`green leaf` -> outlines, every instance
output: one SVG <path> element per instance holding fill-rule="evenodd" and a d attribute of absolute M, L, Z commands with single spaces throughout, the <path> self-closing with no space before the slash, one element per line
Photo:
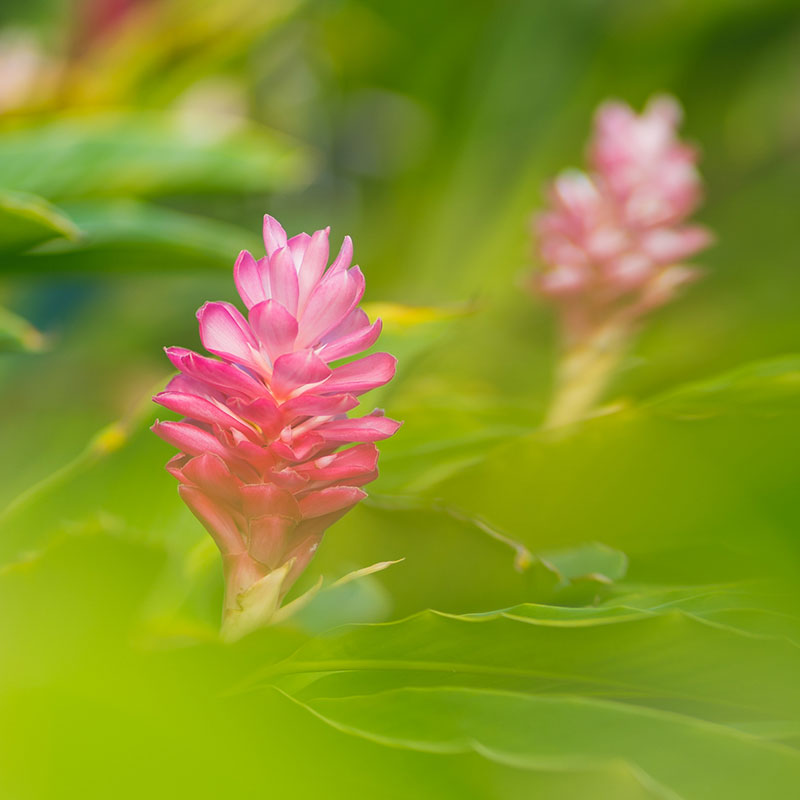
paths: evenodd
<path fill-rule="evenodd" d="M 675 587 L 642 587 L 631 593 L 632 587 L 617 586 L 609 592 L 618 595 L 608 600 L 605 607 L 620 606 L 629 609 L 648 610 L 659 612 L 678 607 L 684 612 L 703 619 L 748 633 L 785 638 L 800 647 L 800 619 L 796 614 L 796 601 L 793 594 L 783 594 L 774 587 L 768 588 L 760 585 L 730 585 Z"/>
<path fill-rule="evenodd" d="M 655 407 L 630 409 L 588 421 L 571 431 L 549 435 L 542 432 L 507 440 L 424 492 L 446 506 L 458 507 L 467 515 L 480 515 L 489 525 L 524 543 L 532 551 L 574 546 L 593 538 L 629 555 L 631 579 L 638 582 L 666 583 L 723 582 L 755 577 L 791 577 L 790 565 L 797 562 L 797 538 L 790 533 L 797 526 L 796 485 L 785 472 L 800 442 L 800 423 L 787 402 L 777 425 L 771 413 L 751 413 L 738 409 L 701 419 L 677 419 L 663 415 Z M 792 379 L 784 376 L 775 382 L 789 388 Z"/>
<path fill-rule="evenodd" d="M 496 402 L 471 402 L 467 399 L 441 396 L 426 398 L 424 404 L 407 405 L 388 400 L 387 404 L 392 410 L 392 415 L 404 422 L 402 430 L 394 437 L 383 444 L 381 450 L 381 476 L 376 486 L 376 491 L 394 494 L 418 494 L 430 491 L 442 481 L 483 459 L 488 449 L 534 430 L 534 419 L 529 409 L 502 405 Z"/>
<path fill-rule="evenodd" d="M 42 198 L 29 193 L 0 189 L 0 253 L 20 253 L 38 244 L 54 239 L 76 239 L 79 235 L 79 228 L 65 213 Z"/>
<path fill-rule="evenodd" d="M 71 214 L 85 233 L 81 240 L 75 243 L 54 242 L 39 248 L 22 259 L 5 262 L 6 267 L 15 270 L 50 272 L 83 272 L 98 271 L 107 273 L 231 268 L 240 249 L 257 248 L 259 239 L 250 231 L 237 226 L 131 200 L 116 200 L 102 203 L 86 202 L 67 204 Z"/>
<path fill-rule="evenodd" d="M 0 305 L 0 353 L 7 351 L 19 351 L 38 352 L 45 348 L 45 337 L 27 321 Z"/>
<path fill-rule="evenodd" d="M 592 580 L 606 585 L 622 579 L 627 572 L 628 560 L 624 553 L 599 543 L 595 542 L 573 548 L 541 552 L 536 555 L 540 560 L 553 566 L 562 577 L 565 588 L 572 582 L 583 580 Z"/>
<path fill-rule="evenodd" d="M 7 650 L 0 666 L 0 691 L 7 682 L 69 680 L 80 674 L 87 651 L 110 652 L 117 649 L 130 633 L 140 615 L 143 602 L 153 587 L 165 560 L 163 550 L 125 537 L 88 533 L 62 536 L 42 550 L 0 569 L 0 605 L 7 611 L 0 620 L 0 636 Z"/>
<path fill-rule="evenodd" d="M 389 745 L 436 753 L 476 752 L 495 762 L 531 770 L 579 770 L 591 765 L 627 763 L 646 787 L 665 798 L 702 798 L 715 797 L 746 800 L 762 796 L 768 781 L 770 795 L 789 797 L 800 783 L 800 752 L 764 742 L 731 729 L 679 715 L 624 704 L 577 697 L 536 697 L 523 694 L 455 687 L 397 689 L 361 697 L 314 699 L 309 707 L 340 730 Z"/>
<path fill-rule="evenodd" d="M 574 605 L 596 602 L 607 593 L 610 585 L 615 581 L 623 578 L 627 570 L 627 558 L 623 553 L 596 542 L 575 548 L 530 554 L 528 561 L 517 559 L 517 568 L 523 571 L 530 597 L 535 598 L 540 602 Z"/>
<path fill-rule="evenodd" d="M 538 774 L 562 771 L 566 775 L 620 764 L 639 781 L 642 789 L 662 798 L 753 797 L 767 784 L 784 797 L 800 779 L 800 752 L 777 743 L 781 738 L 792 739 L 800 719 L 800 695 L 795 678 L 800 664 L 800 648 L 781 637 L 772 636 L 754 627 L 749 631 L 706 620 L 688 610 L 715 612 L 738 607 L 740 593 L 719 587 L 696 588 L 693 596 L 685 590 L 653 592 L 651 605 L 645 602 L 646 590 L 630 596 L 653 608 L 625 606 L 623 597 L 607 607 L 571 608 L 527 604 L 498 612 L 462 617 L 427 612 L 396 623 L 350 626 L 304 643 L 291 657 L 265 668 L 237 688 L 258 704 L 258 685 L 276 684 L 338 730 L 389 746 L 442 755 L 477 753 L 489 761 Z M 715 601 L 698 602 L 704 594 Z"/>
<path fill-rule="evenodd" d="M 167 638 L 156 639 L 147 618 L 154 584 L 164 577 L 164 550 L 131 542 L 126 536 L 86 534 L 64 537 L 40 555 L 0 572 L 1 632 L 9 651 L 0 664 L 0 733 L 8 745 L 0 750 L 0 794 L 16 797 L 51 797 L 66 793 L 101 799 L 124 778 L 119 797 L 139 797 L 155 784 L 158 794 L 203 797 L 233 793 L 246 797 L 268 786 L 289 796 L 347 798 L 357 795 L 405 800 L 408 796 L 433 800 L 451 796 L 473 800 L 543 796 L 589 796 L 611 800 L 652 800 L 653 796 L 624 764 L 596 765 L 573 771 L 553 770 L 535 771 L 496 763 L 474 753 L 442 754 L 406 751 L 357 737 L 345 736 L 274 689 L 255 696 L 221 691 L 245 671 L 264 660 L 280 658 L 305 637 L 274 627 L 227 647 L 214 638 L 174 629 Z M 313 753 L 314 770 L 308 770 L 309 752 Z M 94 779 L 86 784 L 87 769 Z"/>
<path fill-rule="evenodd" d="M 679 387 L 650 400 L 645 406 L 657 413 L 684 419 L 700 419 L 745 411 L 762 415 L 771 415 L 796 409 L 800 395 L 800 356 L 788 355 L 782 357 L 750 363 L 712 378 Z"/>
<path fill-rule="evenodd" d="M 308 642 L 289 658 L 251 677 L 252 684 L 300 675 L 315 679 L 305 691 L 311 696 L 342 696 L 417 685 L 458 685 L 545 694 L 573 692 L 586 696 L 626 699 L 722 722 L 757 718 L 800 719 L 800 690 L 794 677 L 800 667 L 800 649 L 783 639 L 747 633 L 706 621 L 673 608 L 662 612 L 610 609 L 601 612 L 576 609 L 554 610 L 531 605 L 469 618 L 426 612 L 395 623 L 353 626 Z M 752 675 L 769 675 L 769 680 L 753 681 Z"/>
<path fill-rule="evenodd" d="M 239 192 L 273 190 L 300 186 L 310 178 L 311 158 L 309 152 L 297 144 L 267 129 L 252 125 L 233 132 L 215 133 L 212 126 L 195 119 L 190 123 L 171 113 L 131 111 L 60 116 L 23 128 L 16 128 L 0 132 L 0 171 L 5 186 L 12 189 L 33 192 L 52 198 L 127 195 L 139 196 L 183 191 L 200 192 L 227 190 Z"/>

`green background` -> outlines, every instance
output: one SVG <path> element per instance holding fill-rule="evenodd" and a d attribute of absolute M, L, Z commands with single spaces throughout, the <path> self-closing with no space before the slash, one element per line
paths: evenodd
<path fill-rule="evenodd" d="M 111 3 L 11 1 L 0 8 L 0 438 L 0 788 L 8 798 L 234 796 L 254 792 L 302 797 L 565 798 L 791 798 L 800 788 L 798 417 L 800 248 L 800 6 L 789 0 L 486 2 L 302 2 L 150 0 L 100 24 Z M 365 399 L 406 424 L 381 450 L 381 475 L 366 501 L 331 529 L 298 591 L 381 560 L 405 559 L 384 572 L 324 591 L 294 621 L 226 646 L 215 639 L 223 584 L 216 551 L 162 469 L 171 449 L 146 430 L 157 414 L 148 397 L 170 376 L 163 345 L 199 346 L 194 312 L 205 300 L 235 300 L 230 268 L 240 248 L 257 249 L 262 213 L 274 214 L 291 233 L 331 225 L 334 244 L 352 234 L 371 303 L 385 305 L 382 347 L 400 357 L 397 380 Z M 707 199 L 698 217 L 718 239 L 699 259 L 705 277 L 647 322 L 606 396 L 607 413 L 563 434 L 539 431 L 558 351 L 553 313 L 519 287 L 534 263 L 529 228 L 547 180 L 564 167 L 581 165 L 593 109 L 610 96 L 641 106 L 660 90 L 675 93 L 685 108 L 684 134 L 700 146 Z M 9 88 L 23 73 L 7 54 L 20 37 L 37 43 L 39 67 L 15 98 Z"/>

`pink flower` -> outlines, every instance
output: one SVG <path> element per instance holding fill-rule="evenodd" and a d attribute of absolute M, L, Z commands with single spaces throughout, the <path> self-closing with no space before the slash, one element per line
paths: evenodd
<path fill-rule="evenodd" d="M 213 537 L 222 554 L 226 581 L 225 616 L 241 613 L 247 593 L 260 583 L 272 586 L 269 607 L 273 611 L 312 558 L 326 529 L 366 496 L 362 487 L 376 477 L 378 452 L 374 442 L 391 436 L 400 425 L 378 410 L 357 419 L 346 415 L 359 405 L 358 396 L 391 380 L 396 360 L 389 354 L 377 353 L 334 366 L 334 362 L 357 355 L 375 343 L 381 330 L 381 320 L 371 323 L 359 305 L 365 287 L 360 268 L 351 266 L 352 244 L 348 236 L 329 268 L 329 229 L 288 238 L 275 218 L 264 216 L 265 257 L 258 259 L 243 250 L 234 267 L 234 281 L 248 312 L 245 318 L 235 306 L 224 302 L 206 303 L 198 312 L 201 342 L 218 360 L 173 346 L 165 351 L 179 373 L 154 401 L 184 416 L 181 422 L 156 422 L 152 430 L 181 451 L 166 467 L 179 480 L 181 497 Z"/>
<path fill-rule="evenodd" d="M 546 268 L 534 280 L 536 290 L 560 305 L 567 337 L 575 341 L 614 321 L 626 323 L 673 298 L 678 287 L 695 278 L 697 273 L 683 262 L 710 244 L 711 236 L 704 227 L 684 224 L 701 200 L 701 181 L 696 168 L 697 152 L 677 138 L 676 130 L 681 118 L 680 106 L 670 97 L 655 97 L 640 116 L 624 103 L 610 102 L 601 106 L 596 114 L 594 135 L 589 147 L 590 173 L 566 172 L 555 180 L 549 191 L 550 209 L 536 218 L 535 227 L 539 241 L 539 255 Z"/>

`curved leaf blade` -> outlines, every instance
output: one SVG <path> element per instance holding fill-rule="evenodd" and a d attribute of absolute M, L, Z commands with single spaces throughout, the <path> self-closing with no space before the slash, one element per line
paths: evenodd
<path fill-rule="evenodd" d="M 659 789 L 666 798 L 688 798 L 724 797 L 730 800 L 744 800 L 762 795 L 767 785 L 772 796 L 790 796 L 800 783 L 800 751 L 767 743 L 734 730 L 674 714 L 618 703 L 578 697 L 536 697 L 524 694 L 462 688 L 441 687 L 401 689 L 366 696 L 342 698 L 319 698 L 308 703 L 312 711 L 339 729 L 385 744 L 436 753 L 476 752 L 491 760 L 529 770 L 572 770 L 623 762 L 631 766 L 646 787 Z"/>
<path fill-rule="evenodd" d="M 34 246 L 53 239 L 77 239 L 80 233 L 78 227 L 65 213 L 48 202 L 44 198 L 29 193 L 2 189 L 0 193 L 0 253 L 20 253 Z"/>

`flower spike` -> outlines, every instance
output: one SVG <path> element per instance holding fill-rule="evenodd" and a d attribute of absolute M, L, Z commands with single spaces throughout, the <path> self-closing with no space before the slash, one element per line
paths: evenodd
<path fill-rule="evenodd" d="M 222 553 L 226 587 L 222 634 L 232 639 L 270 621 L 290 588 L 313 557 L 326 529 L 366 496 L 362 487 L 377 476 L 377 441 L 390 437 L 401 426 L 378 409 L 358 419 L 346 415 L 358 405 L 357 395 L 387 383 L 395 373 L 395 358 L 380 352 L 337 366 L 334 361 L 359 354 L 374 344 L 381 330 L 380 319 L 373 324 L 358 306 L 365 288 L 361 269 L 351 266 L 352 245 L 348 236 L 336 260 L 329 268 L 329 229 L 289 238 L 277 220 L 265 215 L 263 228 L 266 256 L 258 259 L 243 250 L 234 267 L 234 281 L 248 313 L 246 317 L 232 304 L 209 301 L 197 313 L 203 345 L 217 360 L 174 346 L 166 352 L 179 373 L 154 401 L 186 417 L 180 422 L 156 422 L 153 431 L 180 451 L 166 467 L 179 482 L 181 498 L 211 535 Z"/>
<path fill-rule="evenodd" d="M 542 270 L 531 278 L 531 289 L 557 307 L 565 348 L 555 398 L 545 426 L 554 427 L 575 421 L 590 413 L 624 351 L 638 321 L 649 312 L 673 299 L 681 287 L 699 277 L 697 270 L 686 265 L 686 260 L 712 243 L 709 230 L 685 222 L 701 201 L 701 180 L 696 167 L 697 152 L 677 137 L 676 129 L 683 116 L 678 102 L 669 96 L 653 97 L 640 116 L 622 102 L 605 102 L 596 112 L 593 136 L 588 149 L 589 172 L 568 171 L 558 176 L 549 188 L 549 209 L 535 217 L 534 224 Z"/>

